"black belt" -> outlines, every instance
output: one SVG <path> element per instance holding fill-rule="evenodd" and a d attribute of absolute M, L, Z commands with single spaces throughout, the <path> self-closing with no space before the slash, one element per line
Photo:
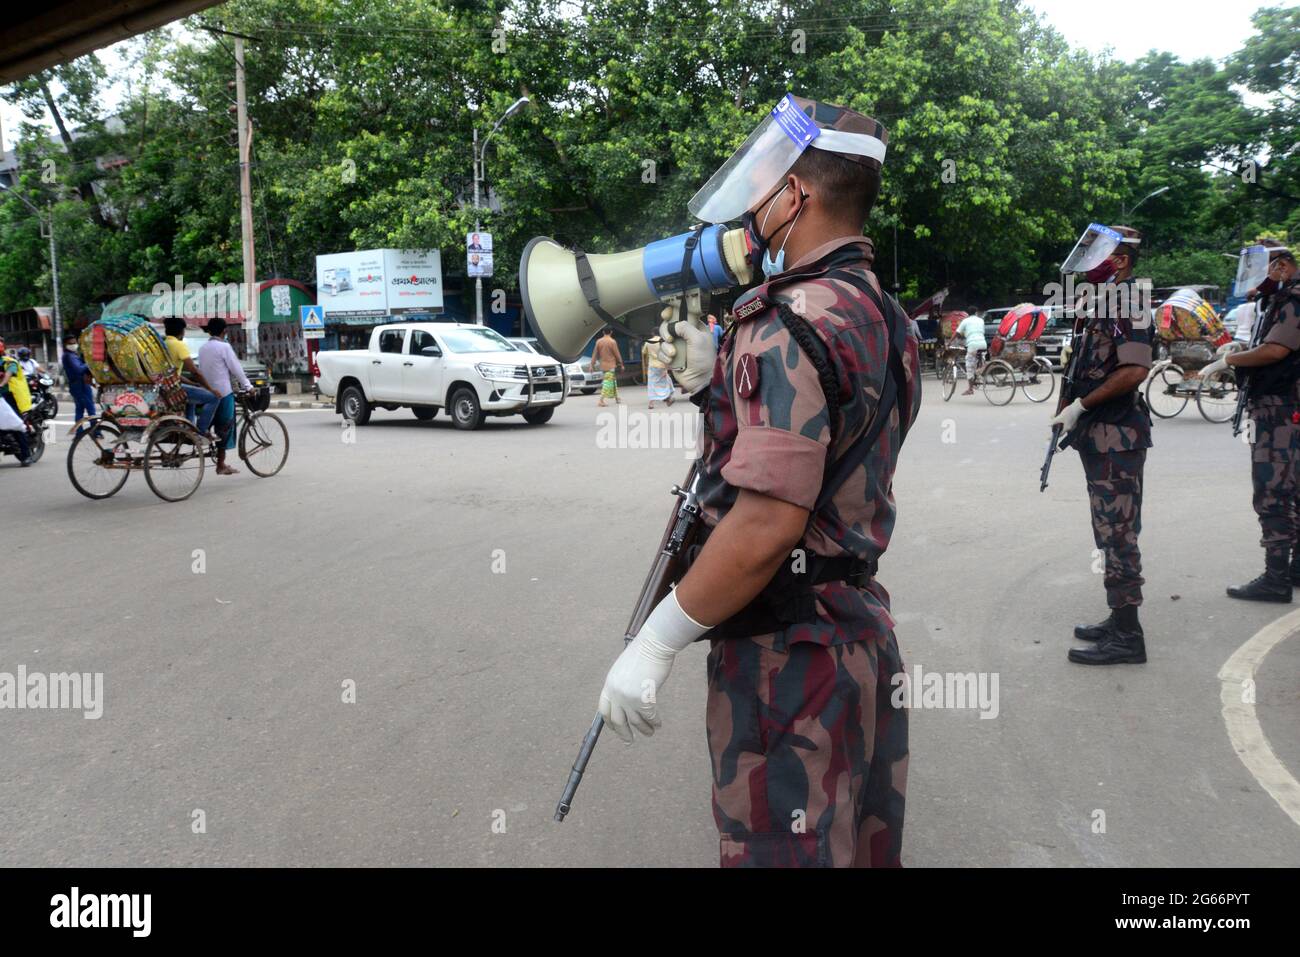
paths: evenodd
<path fill-rule="evenodd" d="M 857 588 L 865 588 L 878 571 L 878 563 L 874 560 L 866 560 L 845 556 L 833 558 L 821 558 L 816 562 L 820 567 L 813 573 L 810 584 L 815 585 L 840 581 Z"/>

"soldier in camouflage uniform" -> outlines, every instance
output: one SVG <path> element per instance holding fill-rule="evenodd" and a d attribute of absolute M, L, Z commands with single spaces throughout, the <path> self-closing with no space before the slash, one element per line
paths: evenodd
<path fill-rule="evenodd" d="M 1259 321 L 1254 348 L 1220 357 L 1202 372 L 1209 376 L 1231 365 L 1248 397 L 1246 408 L 1253 429 L 1251 463 L 1254 505 L 1262 531 L 1261 544 L 1265 551 L 1265 573 L 1245 585 L 1228 587 L 1227 594 L 1237 599 L 1285 603 L 1292 601 L 1292 584 L 1300 584 L 1300 523 L 1297 519 L 1297 469 L 1300 465 L 1300 288 L 1297 284 L 1297 263 L 1292 251 L 1271 241 L 1268 276 L 1256 291 Z"/>
<path fill-rule="evenodd" d="M 873 246 L 860 234 L 880 183 L 880 161 L 816 147 L 817 139 L 748 211 L 752 256 L 765 264 L 768 281 L 740 297 L 715 364 L 677 375 L 705 415 L 698 487 L 705 528 L 690 570 L 649 619 L 653 645 L 637 652 L 645 627 L 607 677 L 601 712 L 618 725 L 654 730 L 658 713 L 636 690 L 661 683 L 668 666 L 652 667 L 696 637 L 710 639 L 706 728 L 713 771 L 713 802 L 723 866 L 898 866 L 900 858 L 908 752 L 906 709 L 892 707 L 896 676 L 903 673 L 887 591 L 873 576 L 895 525 L 892 476 L 904 436 L 920 406 L 917 342 L 898 306 L 882 294 L 872 270 Z M 791 97 L 820 130 L 850 131 L 878 140 L 882 159 L 885 131 L 876 121 L 839 107 Z M 703 334 L 686 323 L 668 323 L 663 332 L 712 358 Z"/>
<path fill-rule="evenodd" d="M 1138 618 L 1143 583 L 1139 545 L 1145 452 L 1151 445 L 1151 419 L 1138 391 L 1151 365 L 1151 326 L 1149 312 L 1143 308 L 1140 286 L 1132 278 L 1141 237 L 1132 227 L 1113 227 L 1123 238 L 1108 261 L 1085 278 L 1096 284 L 1090 317 L 1087 321 L 1071 402 L 1051 423 L 1063 425 L 1066 444 L 1079 450 L 1086 478 L 1095 545 L 1104 555 L 1104 584 L 1110 615 L 1097 625 L 1075 627 L 1074 636 L 1094 646 L 1069 650 L 1069 661 L 1085 664 L 1145 663 L 1144 633 Z"/>

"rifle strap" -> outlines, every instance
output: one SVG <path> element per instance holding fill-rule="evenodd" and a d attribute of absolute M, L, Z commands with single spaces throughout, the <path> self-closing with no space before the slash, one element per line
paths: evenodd
<path fill-rule="evenodd" d="M 860 467 L 876 443 L 899 399 L 900 392 L 906 387 L 906 372 L 903 357 L 909 325 L 906 316 L 896 301 L 887 295 L 884 301 L 867 280 L 844 270 L 836 270 L 831 276 L 848 282 L 863 292 L 877 308 L 885 322 L 889 335 L 889 352 L 884 380 L 879 401 L 867 428 L 836 462 L 828 480 L 824 481 L 822 490 L 814 507 L 814 513 L 827 505 L 852 474 Z M 905 438 L 911 423 L 905 411 L 899 411 L 900 443 Z"/>

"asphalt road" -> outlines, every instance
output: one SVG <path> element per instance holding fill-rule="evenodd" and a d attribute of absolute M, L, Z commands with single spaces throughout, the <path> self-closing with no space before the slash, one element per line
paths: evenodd
<path fill-rule="evenodd" d="M 191 501 L 165 505 L 135 475 L 114 499 L 93 503 L 74 492 L 64 472 L 65 436 L 30 470 L 0 460 L 7 586 L 0 640 L 0 672 L 103 672 L 103 717 L 87 721 L 79 711 L 0 710 L 0 865 L 716 865 L 703 725 L 704 648 L 687 650 L 661 696 L 666 725 L 652 741 L 603 739 L 567 823 L 550 817 L 672 501 L 667 491 L 689 465 L 682 448 L 605 448 L 593 398 L 575 398 L 545 427 L 494 419 L 476 434 L 383 411 L 349 439 L 331 412 L 282 411 L 294 443 L 287 468 L 274 479 L 208 477 Z M 1048 410 L 1022 399 L 996 409 L 979 396 L 944 404 L 932 387 L 895 481 L 900 520 L 880 577 L 892 593 L 907 667 L 998 676 L 997 717 L 983 720 L 977 710 L 914 709 L 904 860 L 908 865 L 1300 865 L 1300 830 L 1232 749 L 1222 713 L 1218 670 L 1237 648 L 1289 607 L 1234 604 L 1222 586 L 1254 576 L 1260 563 L 1245 447 L 1189 410 L 1158 427 L 1148 466 L 1144 533 L 1148 665 L 1090 669 L 1066 663 L 1070 625 L 1105 616 L 1078 457 L 1060 455 L 1047 493 L 1037 491 Z M 1259 669 L 1256 714 L 1273 753 L 1291 776 L 1300 774 L 1300 636 L 1279 643 Z M 628 391 L 632 412 L 645 410 L 644 390 Z"/>

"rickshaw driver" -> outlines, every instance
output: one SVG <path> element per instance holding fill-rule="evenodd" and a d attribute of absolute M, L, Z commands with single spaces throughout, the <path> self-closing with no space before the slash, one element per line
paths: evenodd
<path fill-rule="evenodd" d="M 235 447 L 236 439 L 234 426 L 236 417 L 234 381 L 240 385 L 240 392 L 247 392 L 253 389 L 233 349 L 224 339 L 227 323 L 223 318 L 210 319 L 204 329 L 211 338 L 200 347 L 197 365 L 210 385 L 212 392 L 220 398 L 213 424 L 218 433 L 217 460 L 217 475 L 235 475 L 240 471 L 226 465 L 226 452 Z"/>
<path fill-rule="evenodd" d="M 984 320 L 977 311 L 962 321 L 955 330 L 955 335 L 962 337 L 965 343 L 966 353 L 966 367 L 968 383 L 967 389 L 963 392 L 963 396 L 969 396 L 975 393 L 974 385 L 976 372 L 979 366 L 979 352 L 987 350 L 988 346 L 985 336 Z"/>

